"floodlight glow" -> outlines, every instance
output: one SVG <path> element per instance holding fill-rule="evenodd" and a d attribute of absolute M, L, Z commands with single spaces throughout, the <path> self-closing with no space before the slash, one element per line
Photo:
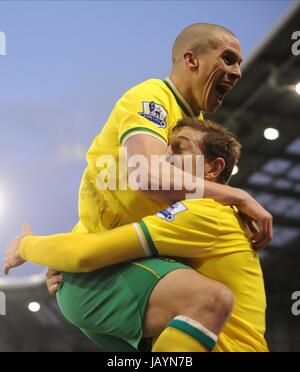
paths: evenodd
<path fill-rule="evenodd" d="M 31 312 L 35 313 L 40 311 L 41 307 L 41 305 L 39 303 L 35 302 L 31 302 L 28 306 L 28 310 Z"/>
<path fill-rule="evenodd" d="M 280 135 L 279 131 L 277 129 L 271 128 L 267 128 L 264 132 L 264 137 L 268 140 L 273 141 L 278 139 Z"/>
<path fill-rule="evenodd" d="M 235 165 L 232 172 L 232 176 L 233 176 L 237 175 L 239 171 L 239 167 L 236 165 Z"/>
<path fill-rule="evenodd" d="M 296 83 L 295 91 L 296 89 L 296 93 L 300 95 L 300 81 L 297 85 Z"/>

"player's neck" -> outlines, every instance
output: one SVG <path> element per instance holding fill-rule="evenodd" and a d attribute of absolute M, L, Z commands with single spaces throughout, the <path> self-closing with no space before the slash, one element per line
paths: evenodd
<path fill-rule="evenodd" d="M 192 95 L 190 83 L 177 74 L 173 72 L 170 73 L 169 79 L 180 93 L 188 105 L 189 105 L 193 112 L 196 117 L 199 116 L 200 112 L 201 112 L 201 108 L 199 108 Z"/>

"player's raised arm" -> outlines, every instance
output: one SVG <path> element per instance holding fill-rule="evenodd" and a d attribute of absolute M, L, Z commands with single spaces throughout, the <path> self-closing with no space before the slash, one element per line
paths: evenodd
<path fill-rule="evenodd" d="M 26 262 L 51 267 L 55 270 L 65 272 L 91 272 L 98 269 L 115 264 L 141 258 L 156 256 L 199 257 L 201 251 L 195 245 L 188 250 L 188 243 L 185 237 L 180 238 L 180 225 L 178 232 L 176 224 L 172 224 L 171 230 L 169 222 L 156 216 L 151 216 L 142 221 L 102 233 L 84 234 L 72 234 L 72 233 L 48 236 L 34 236 L 24 233 L 10 242 L 4 260 L 4 271 L 6 276 L 11 269 L 19 266 Z M 185 220 L 185 214 L 190 215 L 183 203 L 178 203 L 171 208 L 172 214 L 184 212 L 179 221 Z M 202 237 L 200 230 L 197 239 L 203 237 L 203 245 L 207 248 L 211 247 L 215 235 L 204 232 Z M 160 239 L 164 234 L 164 240 L 170 243 L 158 245 L 154 243 Z M 209 215 L 206 215 L 204 219 L 206 221 Z"/>
<path fill-rule="evenodd" d="M 30 262 L 36 264 L 50 267 L 55 270 L 63 272 L 90 272 L 100 268 L 134 259 L 146 257 L 152 255 L 144 243 L 141 232 L 136 224 L 121 227 L 107 232 L 90 234 L 72 234 L 72 233 L 48 236 L 31 236 L 23 234 L 11 241 L 5 255 L 3 269 L 6 276 L 11 269 L 19 266 L 26 262 Z"/>
<path fill-rule="evenodd" d="M 106 232 L 89 234 L 63 234 L 43 237 L 24 234 L 11 241 L 4 260 L 4 270 L 7 275 L 12 268 L 19 266 L 27 261 L 33 263 L 51 267 L 57 271 L 70 272 L 90 272 L 108 266 L 136 259 L 154 256 L 159 256 L 193 258 L 202 258 L 213 248 L 219 232 L 219 225 L 216 219 L 218 205 L 216 202 L 207 199 L 202 201 L 177 202 L 167 209 L 155 215 L 144 218 L 142 221 Z"/>
<path fill-rule="evenodd" d="M 62 272 L 91 272 L 98 269 L 115 264 L 141 258 L 156 256 L 199 257 L 204 253 L 199 249 L 200 243 L 196 246 L 192 241 L 188 241 L 189 230 L 187 225 L 192 222 L 190 212 L 184 203 L 176 203 L 175 205 L 157 215 L 146 217 L 143 221 L 101 233 L 85 234 L 71 233 L 48 236 L 32 236 L 29 226 L 21 235 L 11 241 L 6 252 L 3 265 L 6 276 L 11 269 L 19 266 L 26 262 L 47 266 Z M 197 219 L 197 238 L 205 248 L 209 249 L 215 239 L 216 231 L 207 232 L 207 224 L 210 214 L 215 212 L 213 208 L 204 208 Z M 167 213 L 173 218 L 178 214 L 177 222 L 170 224 Z M 156 244 L 163 237 L 164 242 L 169 244 Z M 202 219 L 204 228 L 199 221 Z M 183 225 L 187 219 L 188 223 Z"/>

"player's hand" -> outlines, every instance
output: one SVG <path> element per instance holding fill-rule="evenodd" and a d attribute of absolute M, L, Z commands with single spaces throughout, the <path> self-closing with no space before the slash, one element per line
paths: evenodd
<path fill-rule="evenodd" d="M 255 199 L 249 195 L 238 207 L 241 214 L 249 223 L 248 224 L 250 228 L 252 233 L 253 247 L 256 251 L 260 251 L 265 248 L 272 241 L 273 237 L 273 219 L 272 215 L 261 206 Z"/>
<path fill-rule="evenodd" d="M 32 235 L 32 232 L 29 225 L 25 223 L 22 227 L 22 234 L 16 237 L 11 240 L 5 254 L 3 265 L 3 270 L 5 275 L 8 275 L 11 269 L 20 266 L 26 262 L 19 256 L 19 248 L 22 241 L 25 237 Z"/>
<path fill-rule="evenodd" d="M 46 274 L 46 283 L 48 290 L 51 295 L 55 296 L 58 290 L 59 285 L 63 282 L 63 277 L 62 273 L 56 271 L 49 268 Z"/>

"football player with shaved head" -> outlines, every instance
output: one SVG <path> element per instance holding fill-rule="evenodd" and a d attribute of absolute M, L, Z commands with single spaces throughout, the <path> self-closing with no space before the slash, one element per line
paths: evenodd
<path fill-rule="evenodd" d="M 213 114 L 222 103 L 224 97 L 234 86 L 241 77 L 240 65 L 242 61 L 242 56 L 239 42 L 236 36 L 230 31 L 224 27 L 208 24 L 196 24 L 188 27 L 178 36 L 173 46 L 172 58 L 173 60 L 173 66 L 170 79 L 189 103 L 195 114 L 201 111 Z"/>
<path fill-rule="evenodd" d="M 189 118 L 199 118 L 199 125 L 203 125 L 203 113 L 214 113 L 221 105 L 225 96 L 235 85 L 241 77 L 242 54 L 240 44 L 236 36 L 224 27 L 210 24 L 194 24 L 183 30 L 174 43 L 172 56 L 173 60 L 172 71 L 166 80 L 150 79 L 134 87 L 124 94 L 116 104 L 101 132 L 95 139 L 87 154 L 88 165 L 84 173 L 79 194 L 79 222 L 72 232 L 81 234 L 102 232 L 135 222 L 166 208 L 175 201 L 191 198 L 208 198 L 226 206 L 235 205 L 240 212 L 260 226 L 253 238 L 255 249 L 263 249 L 272 238 L 272 216 L 244 191 L 230 186 L 193 177 L 188 185 L 185 170 L 180 171 L 171 165 L 167 174 L 161 170 L 155 173 L 150 165 L 146 171 L 146 177 L 142 177 L 138 190 L 120 188 L 100 187 L 99 175 L 113 163 L 119 168 L 120 162 L 120 149 L 125 148 L 129 160 L 136 156 L 143 156 L 151 164 L 152 155 L 165 155 L 173 129 L 179 121 Z M 126 351 L 139 350 L 143 336 L 150 337 L 157 334 L 159 315 L 151 316 L 151 297 L 161 298 L 160 311 L 167 305 L 169 313 L 188 320 L 188 330 L 196 328 L 198 339 L 193 339 L 183 330 L 174 334 L 168 332 L 168 344 L 176 343 L 180 334 L 183 351 L 209 351 L 232 310 L 232 294 L 226 287 L 190 269 L 182 263 L 160 258 L 149 258 L 119 266 L 113 266 L 96 271 L 93 275 L 64 273 L 62 284 L 60 274 L 50 270 L 47 279 L 48 288 L 53 293 L 57 292 L 58 301 L 63 314 L 104 349 L 111 351 Z M 112 176 L 108 175 L 106 183 L 120 185 L 120 175 Z M 171 182 L 167 191 L 163 187 L 163 181 L 166 177 Z M 129 176 L 135 168 L 128 168 Z M 175 186 L 179 184 L 184 185 L 180 190 Z M 199 191 L 197 185 L 202 185 L 204 189 Z M 110 161 L 98 161 L 104 157 Z M 161 344 L 154 350 L 159 351 Z M 69 258 L 60 257 L 61 261 Z M 163 300 L 168 297 L 168 304 Z M 98 293 L 95 297 L 95 287 Z"/>

